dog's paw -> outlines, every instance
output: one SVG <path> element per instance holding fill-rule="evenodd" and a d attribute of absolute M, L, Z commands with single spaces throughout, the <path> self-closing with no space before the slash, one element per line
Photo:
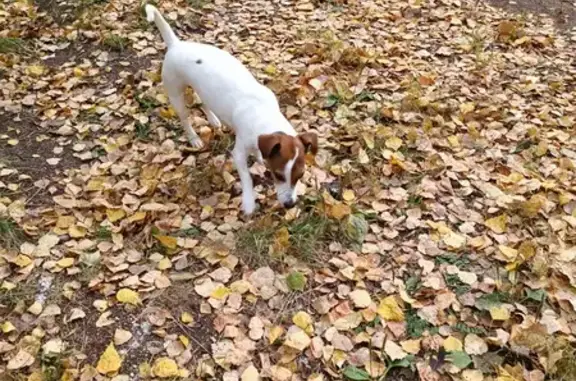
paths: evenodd
<path fill-rule="evenodd" d="M 252 198 L 243 198 L 242 203 L 242 210 L 245 215 L 248 216 L 252 215 L 256 209 L 256 203 L 254 199 Z"/>
<path fill-rule="evenodd" d="M 193 137 L 190 137 L 188 140 L 189 144 L 195 149 L 200 149 L 204 147 L 204 142 L 197 136 Z"/>
<path fill-rule="evenodd" d="M 215 128 L 222 128 L 222 125 L 219 119 L 211 112 L 207 114 L 207 119 L 210 125 Z"/>

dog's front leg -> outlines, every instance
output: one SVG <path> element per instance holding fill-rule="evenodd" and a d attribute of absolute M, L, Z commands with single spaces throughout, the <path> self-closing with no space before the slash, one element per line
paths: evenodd
<path fill-rule="evenodd" d="M 233 159 L 241 181 L 242 191 L 242 210 L 247 215 L 251 215 L 254 211 L 256 207 L 254 191 L 253 190 L 253 181 L 249 169 L 247 159 L 249 159 L 245 150 L 236 145 L 232 152 Z"/>

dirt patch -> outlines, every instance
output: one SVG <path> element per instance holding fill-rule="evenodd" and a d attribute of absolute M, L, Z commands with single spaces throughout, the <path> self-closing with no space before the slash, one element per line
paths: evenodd
<path fill-rule="evenodd" d="M 51 17 L 54 22 L 59 25 L 64 25 L 71 24 L 78 19 L 78 17 L 83 11 L 92 6 L 105 3 L 108 0 L 76 0 L 72 1 L 60 0 L 34 0 L 33 3 L 37 7 L 39 12 L 44 12 Z"/>
<path fill-rule="evenodd" d="M 80 160 L 74 157 L 71 152 L 63 146 L 68 144 L 68 139 L 51 137 L 48 131 L 43 130 L 39 121 L 31 111 L 25 111 L 19 114 L 12 114 L 6 113 L 0 114 L 0 145 L 2 149 L 2 155 L 0 159 L 0 168 L 4 168 L 10 171 L 16 171 L 1 179 L 5 183 L 19 183 L 19 188 L 15 190 L 0 189 L 1 193 L 8 196 L 25 196 L 29 205 L 37 205 L 43 203 L 48 195 L 44 185 L 53 182 L 55 177 L 62 175 L 66 169 L 75 167 L 80 164 Z M 34 184 L 37 180 L 46 180 L 45 184 L 39 187 Z"/>
<path fill-rule="evenodd" d="M 175 284 L 167 289 L 161 291 L 154 295 L 147 305 L 152 306 L 157 306 L 166 309 L 174 319 L 167 326 L 167 330 L 174 333 L 187 335 L 193 344 L 192 359 L 204 353 L 210 353 L 210 344 L 218 338 L 218 333 L 214 330 L 212 319 L 213 315 L 208 315 L 200 313 L 200 305 L 204 302 L 192 289 L 192 284 L 187 282 Z M 191 314 L 195 321 L 189 325 L 184 325 L 179 322 L 181 315 L 186 312 Z"/>
<path fill-rule="evenodd" d="M 557 27 L 564 30 L 568 30 L 576 26 L 576 7 L 572 1 L 560 0 L 486 0 L 488 4 L 516 13 L 522 13 L 527 12 L 538 15 L 543 14 L 553 18 Z"/>

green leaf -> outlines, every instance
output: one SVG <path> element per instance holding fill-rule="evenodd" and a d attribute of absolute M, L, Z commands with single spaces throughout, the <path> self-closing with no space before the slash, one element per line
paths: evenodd
<path fill-rule="evenodd" d="M 402 359 L 393 361 L 389 366 L 390 367 L 410 367 L 415 358 L 415 356 L 411 354 L 409 355 L 408 355 Z"/>
<path fill-rule="evenodd" d="M 472 360 L 468 354 L 464 352 L 460 351 L 453 351 L 455 352 L 450 352 L 447 356 L 448 361 L 452 362 L 452 364 L 461 369 L 463 369 L 469 366 L 472 362 Z"/>
<path fill-rule="evenodd" d="M 330 94 L 325 101 L 324 106 L 324 108 L 330 108 L 340 103 L 340 98 L 338 95 L 334 94 Z"/>
<path fill-rule="evenodd" d="M 359 381 L 370 380 L 370 375 L 365 371 L 354 366 L 347 366 L 344 370 L 343 374 L 347 378 L 351 380 Z"/>
<path fill-rule="evenodd" d="M 303 291 L 306 285 L 306 277 L 301 273 L 297 271 L 294 271 L 290 273 L 286 279 L 289 288 L 294 291 Z"/>
<path fill-rule="evenodd" d="M 538 302 L 542 302 L 545 298 L 546 294 L 544 290 L 542 289 L 535 290 L 531 290 L 527 289 L 526 292 L 526 296 L 527 298 Z"/>

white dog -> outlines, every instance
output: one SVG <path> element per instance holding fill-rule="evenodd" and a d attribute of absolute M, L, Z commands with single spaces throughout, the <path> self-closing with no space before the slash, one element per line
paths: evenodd
<path fill-rule="evenodd" d="M 316 155 L 318 147 L 318 139 L 315 133 L 298 134 L 281 112 L 276 97 L 272 91 L 259 83 L 241 62 L 228 53 L 213 46 L 199 43 L 180 41 L 155 6 L 147 4 L 145 8 L 148 21 L 155 22 L 168 49 L 164 61 L 162 71 L 162 79 L 171 103 L 178 115 L 187 133 L 189 142 L 193 147 L 201 148 L 204 144 L 190 124 L 184 94 L 186 87 L 190 86 L 196 91 L 203 103 L 203 110 L 210 124 L 214 127 L 221 127 L 221 121 L 230 126 L 235 131 L 236 139 L 232 154 L 242 185 L 242 208 L 245 214 L 252 214 L 256 206 L 252 180 L 247 161 L 250 154 L 256 154 L 260 162 L 265 161 L 273 175 L 279 201 L 288 209 L 296 203 L 296 184 L 305 171 L 305 154 L 309 151 Z"/>

